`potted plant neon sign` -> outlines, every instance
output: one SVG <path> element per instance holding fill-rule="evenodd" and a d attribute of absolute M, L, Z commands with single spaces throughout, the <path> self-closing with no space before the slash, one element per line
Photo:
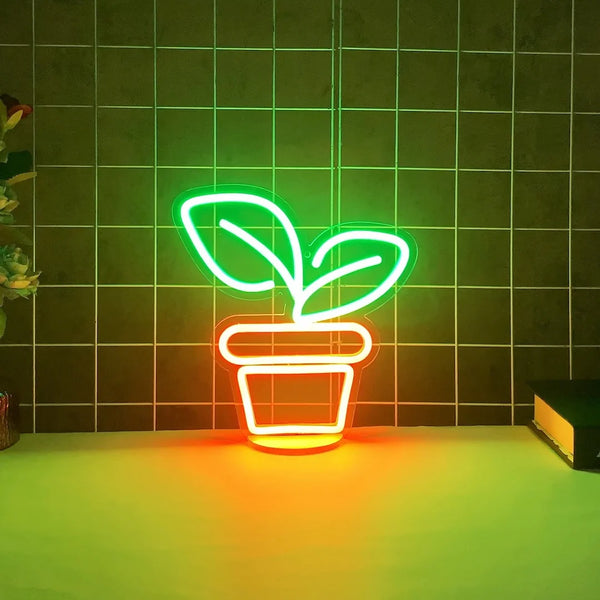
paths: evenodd
<path fill-rule="evenodd" d="M 272 317 L 259 322 L 251 317 L 235 317 L 218 326 L 215 339 L 218 355 L 232 371 L 250 439 L 261 446 L 283 449 L 321 447 L 339 440 L 348 421 L 350 400 L 357 392 L 359 372 L 373 353 L 373 339 L 367 327 L 359 322 L 340 321 L 340 317 L 356 312 L 365 312 L 389 298 L 407 280 L 416 260 L 416 246 L 411 236 L 392 227 L 371 224 L 357 228 L 346 224 L 328 230 L 310 245 L 308 253 L 304 253 L 298 234 L 288 214 L 289 210 L 280 199 L 266 190 L 237 186 L 192 189 L 180 195 L 174 203 L 173 217 L 185 243 L 198 266 L 210 279 L 215 278 L 233 292 L 251 297 L 270 294 L 278 287 L 286 289 L 291 301 L 291 320 L 281 322 Z M 252 397 L 250 381 L 261 376 L 293 378 L 298 385 L 298 377 L 325 376 L 338 378 L 337 401 L 329 419 L 308 422 L 302 415 L 278 422 L 261 422 L 258 398 Z M 308 348 L 317 352 L 308 352 L 306 342 L 291 352 L 288 343 L 282 354 L 278 354 L 274 343 L 265 344 L 271 351 L 246 353 L 243 339 L 254 336 L 269 337 L 326 335 L 330 341 L 328 352 L 322 352 L 318 345 Z M 357 296 L 345 302 L 332 302 L 334 286 L 368 271 L 374 276 L 365 284 L 351 286 Z M 265 272 L 257 277 L 247 266 L 243 257 L 256 259 Z M 237 244 L 236 251 L 227 259 L 219 248 L 226 239 Z M 310 310 L 311 302 L 319 295 L 327 298 L 326 304 Z M 347 253 L 359 259 L 347 261 Z"/>

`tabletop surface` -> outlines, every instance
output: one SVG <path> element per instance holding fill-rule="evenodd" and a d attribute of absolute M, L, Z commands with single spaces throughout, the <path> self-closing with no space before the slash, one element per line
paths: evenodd
<path fill-rule="evenodd" d="M 349 431 L 343 444 L 327 453 L 304 456 L 279 456 L 259 452 L 247 446 L 238 432 L 163 432 L 24 435 L 17 445 L 0 453 L 0 596 L 4 600 L 125 599 L 129 600 L 246 599 L 413 599 L 599 598 L 600 579 L 600 473 L 573 471 L 526 427 L 463 427 L 459 428 L 368 428 Z"/>

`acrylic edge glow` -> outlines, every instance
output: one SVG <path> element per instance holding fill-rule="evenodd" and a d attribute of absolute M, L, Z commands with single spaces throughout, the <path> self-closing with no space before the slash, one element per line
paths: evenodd
<path fill-rule="evenodd" d="M 340 433 L 344 430 L 352 385 L 354 377 L 354 368 L 347 364 L 304 364 L 302 365 L 249 365 L 240 367 L 237 376 L 247 427 L 251 434 L 256 435 L 316 434 L 331 434 Z M 316 373 L 344 373 L 345 375 L 340 395 L 340 399 L 336 421 L 332 424 L 309 424 L 269 425 L 261 426 L 256 424 L 248 385 L 247 376 L 254 374 L 313 374 Z"/>

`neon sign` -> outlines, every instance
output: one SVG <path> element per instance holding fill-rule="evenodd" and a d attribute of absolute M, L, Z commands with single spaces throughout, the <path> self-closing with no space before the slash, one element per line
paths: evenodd
<path fill-rule="evenodd" d="M 241 403 L 246 428 L 255 444 L 272 448 L 318 447 L 338 441 L 346 425 L 351 397 L 361 369 L 371 355 L 374 347 L 371 332 L 361 323 L 332 321 L 352 312 L 362 311 L 386 300 L 408 277 L 416 260 L 416 244 L 406 232 L 390 232 L 391 226 L 371 224 L 358 226 L 341 225 L 326 232 L 311 244 L 306 253 L 282 201 L 266 190 L 236 186 L 225 188 L 197 188 L 180 195 L 175 202 L 173 214 L 175 222 L 181 228 L 182 238 L 200 269 L 232 290 L 250 296 L 272 293 L 280 288 L 287 290 L 291 306 L 289 322 L 277 322 L 273 316 L 262 322 L 252 322 L 238 317 L 226 327 L 218 327 L 217 345 L 218 355 L 232 370 Z M 250 381 L 261 377 L 296 376 L 328 375 L 339 380 L 338 399 L 329 421 L 310 422 L 302 418 L 287 422 L 260 423 L 255 410 L 260 403 L 252 398 Z M 277 354 L 274 337 L 286 334 L 325 335 L 329 341 L 329 351 L 322 353 L 303 352 L 304 344 L 296 350 Z M 266 353 L 245 355 L 234 352 L 235 338 L 244 335 L 270 337 L 270 343 L 262 345 Z M 334 287 L 338 292 L 344 289 L 340 282 L 369 272 L 371 278 L 348 287 L 360 292 L 358 297 L 335 304 L 332 300 Z M 220 246 L 226 239 L 238 245 L 233 259 L 227 267 Z M 255 273 L 245 265 L 241 257 L 250 255 L 258 261 L 260 273 Z M 351 345 L 353 352 L 344 351 L 348 334 L 358 337 Z M 325 304 L 309 310 L 307 306 L 324 296 Z M 360 259 L 347 261 L 342 259 L 358 252 Z M 339 265 L 327 270 L 327 263 Z"/>

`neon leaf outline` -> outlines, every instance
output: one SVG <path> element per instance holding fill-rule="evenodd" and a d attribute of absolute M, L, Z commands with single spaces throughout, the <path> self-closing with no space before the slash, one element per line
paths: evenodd
<path fill-rule="evenodd" d="M 297 324 L 308 324 L 335 318 L 366 307 L 386 294 L 403 274 L 408 277 L 407 267 L 416 260 L 416 245 L 413 258 L 409 243 L 400 236 L 382 232 L 365 230 L 354 230 L 340 233 L 326 240 L 316 251 L 311 262 L 313 268 L 319 268 L 328 252 L 333 248 L 345 242 L 361 240 L 389 243 L 397 247 L 400 254 L 394 266 L 384 281 L 364 296 L 340 306 L 313 313 L 302 314 L 302 310 L 307 301 L 322 287 L 349 274 L 381 264 L 383 260 L 379 254 L 344 265 L 320 277 L 304 288 L 303 283 L 303 261 L 299 238 L 289 218 L 277 204 L 261 196 L 245 192 L 221 192 L 203 193 L 199 189 L 188 192 L 199 192 L 186 198 L 179 206 L 178 215 L 195 250 L 213 275 L 235 290 L 252 293 L 269 291 L 276 286 L 272 279 L 259 282 L 244 282 L 226 273 L 215 261 L 200 237 L 194 225 L 190 214 L 192 209 L 199 206 L 237 203 L 258 206 L 268 211 L 282 226 L 288 238 L 292 252 L 293 274 L 271 250 L 250 233 L 226 219 L 219 219 L 219 227 L 243 241 L 266 259 L 279 274 L 287 287 L 293 300 L 292 319 Z"/>

